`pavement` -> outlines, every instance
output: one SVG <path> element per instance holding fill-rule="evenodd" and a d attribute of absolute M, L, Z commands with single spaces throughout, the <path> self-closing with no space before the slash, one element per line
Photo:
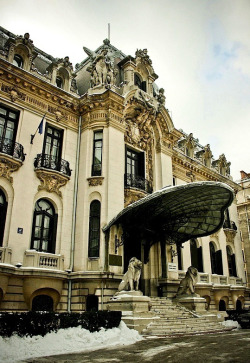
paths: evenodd
<path fill-rule="evenodd" d="M 149 363 L 147 362 L 163 363 L 167 362 L 172 363 L 211 363 L 215 362 L 236 363 L 245 363 L 250 362 L 250 329 L 241 329 L 228 332 L 220 333 L 175 337 L 164 337 L 160 338 L 154 337 L 147 338 L 134 344 L 127 346 L 115 346 L 115 347 L 80 353 L 60 355 L 23 360 L 22 363 L 108 363 L 112 362 L 133 363 Z"/>

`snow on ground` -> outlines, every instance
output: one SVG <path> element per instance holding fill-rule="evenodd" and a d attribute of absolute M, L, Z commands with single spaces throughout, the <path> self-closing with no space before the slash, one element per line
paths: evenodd
<path fill-rule="evenodd" d="M 231 320 L 228 320 L 221 322 L 221 326 L 222 325 L 226 327 L 234 327 L 238 329 L 242 329 L 241 328 L 240 324 L 236 321 Z"/>
<path fill-rule="evenodd" d="M 127 328 L 124 322 L 121 322 L 118 328 L 108 329 L 110 330 L 101 329 L 101 331 L 92 333 L 80 327 L 75 328 L 61 329 L 56 332 L 52 332 L 44 336 L 22 337 L 22 338 L 15 335 L 9 338 L 4 338 L 0 337 L 0 362 L 5 363 L 12 363 L 20 361 L 24 359 L 53 355 L 87 351 L 88 350 L 95 350 L 104 347 L 108 347 L 116 345 L 128 345 L 143 339 L 137 331 Z"/>

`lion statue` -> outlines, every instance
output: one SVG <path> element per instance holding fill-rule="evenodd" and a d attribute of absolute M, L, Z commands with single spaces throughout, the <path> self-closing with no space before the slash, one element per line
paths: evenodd
<path fill-rule="evenodd" d="M 195 285 L 197 281 L 198 271 L 195 267 L 190 266 L 187 271 L 185 277 L 180 282 L 180 284 L 176 296 L 185 295 L 195 295 L 195 290 L 194 285 Z"/>
<path fill-rule="evenodd" d="M 134 290 L 138 291 L 139 281 L 141 275 L 142 263 L 142 262 L 135 257 L 134 257 L 130 259 L 128 269 L 126 273 L 124 275 L 122 280 L 120 284 L 119 283 L 118 292 L 119 292 L 123 290 L 127 291 L 129 290 L 134 291 Z"/>

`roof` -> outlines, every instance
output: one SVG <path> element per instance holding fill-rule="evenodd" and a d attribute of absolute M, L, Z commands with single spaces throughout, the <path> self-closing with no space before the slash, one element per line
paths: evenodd
<path fill-rule="evenodd" d="M 113 225 L 121 224 L 124 230 L 134 231 L 147 239 L 153 239 L 155 243 L 164 237 L 170 243 L 175 243 L 180 244 L 192 238 L 202 237 L 214 233 L 222 227 L 224 219 L 224 212 L 231 204 L 234 198 L 234 192 L 228 185 L 218 182 L 206 182 L 196 182 L 178 186 L 166 187 L 130 205 L 124 209 L 103 228 L 104 233 Z"/>

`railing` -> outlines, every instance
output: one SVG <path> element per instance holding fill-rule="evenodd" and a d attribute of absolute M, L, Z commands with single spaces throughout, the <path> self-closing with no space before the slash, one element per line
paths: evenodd
<path fill-rule="evenodd" d="M 125 187 L 130 187 L 137 188 L 143 190 L 148 193 L 152 193 L 153 189 L 152 187 L 152 183 L 146 179 L 143 178 L 138 176 L 135 176 L 131 174 L 126 174 L 125 173 L 124 178 Z"/>
<path fill-rule="evenodd" d="M 22 161 L 26 160 L 25 159 L 24 149 L 22 145 L 10 139 L 8 139 L 1 137 L 0 140 L 0 152 L 11 156 Z"/>
<path fill-rule="evenodd" d="M 48 253 L 41 252 L 34 250 L 27 250 L 25 251 L 24 260 L 24 266 L 27 267 L 44 268 L 58 270 L 63 270 L 64 268 L 64 257 L 61 255 L 52 254 Z"/>
<path fill-rule="evenodd" d="M 223 225 L 223 229 L 230 229 L 236 231 L 237 231 L 237 227 L 234 221 L 225 220 Z"/>
<path fill-rule="evenodd" d="M 35 168 L 44 168 L 57 171 L 62 173 L 68 176 L 71 176 L 71 171 L 70 167 L 69 162 L 59 158 L 46 154 L 38 154 L 36 158 L 35 159 L 34 164 Z"/>

